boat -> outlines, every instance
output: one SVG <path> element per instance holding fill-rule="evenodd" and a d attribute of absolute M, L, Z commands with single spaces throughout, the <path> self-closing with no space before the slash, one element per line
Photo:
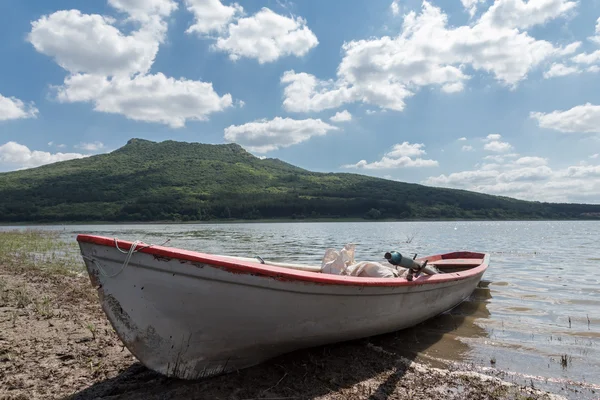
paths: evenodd
<path fill-rule="evenodd" d="M 401 276 L 390 278 L 353 276 L 324 273 L 321 267 L 288 263 L 267 262 L 259 257 L 243 257 L 211 254 L 81 233 L 77 239 L 91 283 L 97 290 L 101 307 L 121 341 L 144 366 L 165 376 L 183 379 L 195 379 L 228 373 L 256 365 L 283 354 L 305 348 L 368 337 L 409 328 L 453 308 L 469 297 L 480 281 L 489 264 L 489 254 L 463 251 L 413 259 L 417 266 L 427 265 L 440 273 L 416 273 L 413 277 Z"/>

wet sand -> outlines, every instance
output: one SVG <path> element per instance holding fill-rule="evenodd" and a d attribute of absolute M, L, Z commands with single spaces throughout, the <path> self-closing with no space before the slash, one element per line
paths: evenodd
<path fill-rule="evenodd" d="M 460 353 L 466 345 L 451 338 L 465 321 L 465 316 L 442 316 L 427 325 L 392 334 L 300 351 L 279 357 L 256 367 L 229 374 L 197 381 L 185 381 L 166 378 L 143 367 L 120 342 L 101 309 L 96 294 L 85 275 L 57 274 L 20 266 L 0 264 L 0 399 L 311 399 L 399 399 L 408 398 L 431 399 L 538 399 L 565 398 L 475 372 L 467 367 L 452 367 L 435 358 L 436 353 L 442 360 L 449 344 L 460 347 L 450 350 Z M 570 393 L 562 393 L 570 398 Z"/>

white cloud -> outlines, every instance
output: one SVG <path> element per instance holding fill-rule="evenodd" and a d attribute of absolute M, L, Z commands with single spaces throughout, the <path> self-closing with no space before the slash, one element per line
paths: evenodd
<path fill-rule="evenodd" d="M 103 143 L 98 141 L 94 141 L 96 142 L 84 143 L 79 143 L 81 144 L 74 146 L 77 148 L 88 151 L 97 151 L 104 148 L 105 147 Z"/>
<path fill-rule="evenodd" d="M 571 177 L 580 178 L 600 178 L 600 165 L 580 165 L 578 166 L 574 166 L 568 167 L 566 172 L 567 176 Z"/>
<path fill-rule="evenodd" d="M 468 12 L 471 18 L 473 18 L 477 11 L 477 7 L 479 3 L 483 3 L 487 0 L 461 0 L 461 2 L 463 6 Z"/>
<path fill-rule="evenodd" d="M 506 152 L 512 149 L 512 145 L 506 142 L 496 141 L 492 141 L 490 142 L 485 144 L 484 147 L 485 150 L 496 152 Z"/>
<path fill-rule="evenodd" d="M 237 126 L 232 125 L 224 129 L 224 138 L 229 141 L 236 142 L 251 151 L 263 153 L 298 144 L 308 140 L 312 137 L 317 136 L 324 136 L 330 131 L 338 130 L 339 128 L 324 122 L 319 119 L 312 119 L 296 120 L 289 118 L 276 117 L 272 120 L 268 120 L 264 119 Z"/>
<path fill-rule="evenodd" d="M 518 157 L 518 153 L 508 153 L 510 154 L 494 155 L 488 155 L 482 158 L 485 160 L 490 160 L 495 162 L 496 163 L 502 163 L 504 162 L 506 158 L 514 158 Z"/>
<path fill-rule="evenodd" d="M 600 62 L 600 50 L 596 51 L 588 54 L 589 53 L 581 53 L 577 55 L 572 58 L 572 61 L 579 64 L 588 64 L 586 65 L 594 64 Z"/>
<path fill-rule="evenodd" d="M 52 153 L 41 151 L 32 151 L 27 146 L 11 141 L 0 146 L 0 163 L 4 163 L 9 164 L 13 167 L 18 168 L 30 168 L 56 162 L 86 157 L 85 155 L 77 153 Z"/>
<path fill-rule="evenodd" d="M 598 44 L 600 44 L 600 17 L 599 17 L 596 24 L 595 31 L 596 35 L 589 38 L 592 41 Z"/>
<path fill-rule="evenodd" d="M 595 73 L 600 72 L 600 66 L 596 65 L 594 65 L 589 67 L 585 70 L 588 72 Z"/>
<path fill-rule="evenodd" d="M 550 69 L 544 73 L 544 77 L 548 78 L 564 76 L 572 74 L 577 74 L 585 72 L 595 73 L 600 72 L 600 50 L 597 50 L 591 53 L 580 53 L 570 58 L 570 62 L 574 65 L 566 65 L 562 63 L 553 63 Z M 600 35 L 589 37 L 590 40 L 600 45 Z M 596 33 L 598 34 L 600 30 L 600 19 L 599 17 L 596 27 Z M 581 42 L 577 42 L 572 45 L 581 44 Z M 577 51 L 578 46 L 573 48 Z"/>
<path fill-rule="evenodd" d="M 205 121 L 211 113 L 222 111 L 232 105 L 232 99 L 230 94 L 219 96 L 214 90 L 211 83 L 182 79 L 176 79 L 167 77 L 161 73 L 153 75 L 144 75 L 133 78 L 114 78 L 110 80 L 106 78 L 92 75 L 76 75 L 66 78 L 64 86 L 58 89 L 57 99 L 62 102 L 92 102 L 96 111 L 110 113 L 121 114 L 132 120 L 161 123 L 177 128 L 184 127 L 187 120 Z"/>
<path fill-rule="evenodd" d="M 236 16 L 243 14 L 243 7 L 236 3 L 227 6 L 222 4 L 220 0 L 185 0 L 188 11 L 192 12 L 195 18 L 195 23 L 188 28 L 186 32 L 190 33 L 207 34 L 211 32 L 221 33 L 225 30 L 229 22 L 233 21 Z"/>
<path fill-rule="evenodd" d="M 400 13 L 399 0 L 392 0 L 394 1 L 390 4 L 390 8 L 393 15 L 396 16 Z"/>
<path fill-rule="evenodd" d="M 419 156 L 427 153 L 423 150 L 424 144 L 420 143 L 411 144 L 406 141 L 400 144 L 396 144 L 393 146 L 391 151 L 386 154 L 386 156 L 394 158 L 398 158 L 404 156 L 412 157 L 415 156 Z"/>
<path fill-rule="evenodd" d="M 598 153 L 596 153 L 592 155 L 588 158 L 595 159 L 599 158 L 600 154 Z"/>
<path fill-rule="evenodd" d="M 535 156 L 525 156 L 527 157 L 522 157 L 513 162 L 516 163 L 514 164 L 521 166 L 536 167 L 543 166 L 547 165 L 548 161 L 546 158 L 539 157 Z"/>
<path fill-rule="evenodd" d="M 338 112 L 333 116 L 329 119 L 333 122 L 346 122 L 352 120 L 352 116 L 351 113 L 346 110 L 342 110 L 344 111 Z"/>
<path fill-rule="evenodd" d="M 456 82 L 452 83 L 449 83 L 442 86 L 441 90 L 446 93 L 456 93 L 460 92 L 464 90 L 464 83 L 462 82 Z"/>
<path fill-rule="evenodd" d="M 285 72 L 281 78 L 281 82 L 287 85 L 284 90 L 284 107 L 287 111 L 298 112 L 303 112 L 320 111 L 326 109 L 336 108 L 345 103 L 351 102 L 356 100 L 356 90 L 338 85 L 332 82 L 319 81 L 312 75 L 305 73 L 296 73 L 292 70 Z"/>
<path fill-rule="evenodd" d="M 37 51 L 54 58 L 58 65 L 73 74 L 82 72 L 108 76 L 123 75 L 130 75 L 136 73 L 146 73 L 153 63 L 161 42 L 166 32 L 166 25 L 158 19 L 151 19 L 138 30 L 126 37 L 114 26 L 115 20 L 105 16 L 83 14 L 78 10 L 62 10 L 41 18 L 32 23 L 32 29 L 27 38 Z"/>
<path fill-rule="evenodd" d="M 244 57 L 257 59 L 260 64 L 274 61 L 284 56 L 293 55 L 299 57 L 303 56 L 311 49 L 318 45 L 317 38 L 307 25 L 305 20 L 301 17 L 291 18 L 280 15 L 267 8 L 263 8 L 258 12 L 250 17 L 240 19 L 228 26 L 228 35 L 219 37 L 212 48 L 229 53 L 230 59 L 235 60 Z"/>
<path fill-rule="evenodd" d="M 17 119 L 36 118 L 40 111 L 32 104 L 26 104 L 21 100 L 17 98 L 13 97 L 5 97 L 0 93 L 0 121 L 12 120 Z"/>
<path fill-rule="evenodd" d="M 577 6 L 577 1 L 563 0 L 531 0 L 527 1 L 521 0 L 496 0 L 494 3 L 482 17 L 481 20 L 486 22 L 493 26 L 525 29 L 537 25 L 543 24 L 548 21 L 565 15 Z"/>
<path fill-rule="evenodd" d="M 401 112 L 405 107 L 405 101 L 423 86 L 436 86 L 447 92 L 455 92 L 462 89 L 469 79 L 468 68 L 489 73 L 501 84 L 513 88 L 526 77 L 531 70 L 550 58 L 562 56 L 575 50 L 578 45 L 572 44 L 560 49 L 547 41 L 535 39 L 517 27 L 539 24 L 563 14 L 572 7 L 570 2 L 551 0 L 553 7 L 499 7 L 504 4 L 520 3 L 513 0 L 498 0 L 481 18 L 472 25 L 448 28 L 448 16 L 425 0 L 420 14 L 413 11 L 405 15 L 401 33 L 397 36 L 351 41 L 342 46 L 343 58 L 337 70 L 337 80 L 320 80 L 312 75 L 287 71 L 282 78 L 282 83 L 286 83 L 284 106 L 286 110 L 298 112 L 319 111 L 358 101 Z M 507 15 L 508 10 L 517 14 L 513 16 Z"/>
<path fill-rule="evenodd" d="M 540 128 L 551 129 L 564 132 L 600 133 L 600 106 L 587 103 L 586 104 L 577 106 L 565 111 L 557 110 L 550 113 L 534 112 L 530 112 L 530 118 L 537 120 Z"/>
<path fill-rule="evenodd" d="M 484 150 L 496 152 L 506 152 L 512 149 L 512 145 L 507 142 L 500 141 L 502 135 L 498 134 L 490 134 L 483 140 L 487 142 L 484 146 Z"/>
<path fill-rule="evenodd" d="M 177 3 L 172 0 L 108 0 L 108 3 L 117 10 L 124 12 L 130 15 L 132 19 L 137 21 L 146 22 L 154 16 L 164 17 L 168 16 L 178 8 Z"/>
<path fill-rule="evenodd" d="M 549 70 L 545 71 L 543 76 L 547 79 L 555 77 L 559 77 L 568 75 L 573 74 L 579 73 L 582 71 L 577 67 L 571 66 L 567 66 L 561 63 L 553 63 L 549 69 Z"/>
<path fill-rule="evenodd" d="M 424 159 L 417 157 L 427 153 L 422 148 L 425 144 L 411 144 L 405 141 L 404 143 L 394 145 L 391 151 L 385 154 L 380 161 L 369 163 L 365 160 L 361 160 L 355 164 L 342 165 L 343 168 L 374 169 L 389 169 L 407 167 L 431 167 L 440 165 L 437 161 L 429 159 Z"/>
<path fill-rule="evenodd" d="M 462 147 L 462 151 L 474 151 L 474 150 L 473 146 L 469 145 L 463 145 Z"/>
<path fill-rule="evenodd" d="M 476 169 L 456 172 L 429 177 L 421 182 L 426 185 L 454 188 L 527 200 L 558 202 L 575 202 L 600 203 L 600 165 L 590 165 L 584 162 L 577 165 L 559 169 L 552 169 L 548 159 L 540 156 L 526 156 L 520 157 L 516 152 L 502 155 L 490 155 L 483 158 L 494 162 L 475 165 Z M 494 134 L 485 139 L 489 144 L 500 139 L 500 135 Z"/>
<path fill-rule="evenodd" d="M 220 96 L 214 91 L 211 83 L 166 77 L 163 73 L 148 74 L 159 48 L 165 37 L 167 26 L 165 20 L 178 6 L 173 0 L 109 0 L 109 4 L 118 10 L 127 13 L 138 29 L 127 36 L 116 28 L 117 21 L 109 17 L 83 14 L 78 10 L 58 11 L 33 22 L 29 40 L 38 51 L 54 58 L 56 62 L 70 73 L 64 80 L 64 85 L 55 87 L 58 101 L 63 102 L 91 102 L 96 111 L 119 114 L 133 120 L 166 124 L 174 128 L 183 127 L 188 120 L 206 120 L 209 114 L 223 110 L 233 105 L 230 93 Z"/>
<path fill-rule="evenodd" d="M 264 7 L 251 16 L 245 16 L 243 7 L 236 3 L 225 5 L 219 0 L 185 0 L 188 11 L 193 12 L 196 22 L 185 31 L 189 33 L 196 33 L 203 37 L 211 33 L 217 34 L 211 38 L 216 41 L 210 46 L 214 50 L 221 51 L 229 54 L 229 58 L 234 61 L 244 57 L 257 59 L 260 64 L 272 62 L 282 57 L 292 55 L 300 57 L 306 54 L 319 43 L 317 38 L 312 31 L 308 28 L 306 20 L 300 17 L 280 15 L 268 8 Z"/>
<path fill-rule="evenodd" d="M 529 156 L 507 163 L 487 164 L 482 168 L 475 170 L 455 172 L 427 178 L 422 183 L 428 185 L 464 189 L 484 193 L 508 196 L 527 200 L 565 202 L 597 202 L 600 195 L 600 166 L 586 165 L 572 166 L 564 169 L 554 170 L 547 165 L 547 160 L 543 158 L 534 156 Z"/>
<path fill-rule="evenodd" d="M 468 139 L 466 137 L 462 137 L 457 140 L 461 141 L 465 141 Z"/>

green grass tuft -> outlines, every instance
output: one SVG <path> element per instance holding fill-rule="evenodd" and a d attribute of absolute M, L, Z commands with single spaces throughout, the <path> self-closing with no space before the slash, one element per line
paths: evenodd
<path fill-rule="evenodd" d="M 37 273 L 45 273 L 51 275 L 69 275 L 84 272 L 84 264 L 78 257 L 78 248 L 76 242 L 70 243 L 60 239 L 60 233 L 55 231 L 35 230 L 15 230 L 0 232 L 0 264 L 17 272 L 33 271 Z"/>

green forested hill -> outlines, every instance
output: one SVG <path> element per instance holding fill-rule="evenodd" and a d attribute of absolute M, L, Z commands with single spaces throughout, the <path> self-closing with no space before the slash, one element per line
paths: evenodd
<path fill-rule="evenodd" d="M 47 165 L 32 169 L 0 174 L 0 222 L 106 221 L 154 221 L 164 220 L 187 221 L 192 220 L 278 218 L 386 218 L 405 219 L 412 218 L 433 219 L 446 218 L 467 219 L 478 218 L 511 219 L 600 218 L 600 205 L 557 204 L 530 202 L 457 190 L 435 188 L 374 178 L 355 174 L 314 173 L 274 159 L 259 159 L 235 144 L 213 145 L 167 141 L 158 143 L 133 138 L 123 147 L 111 153 Z"/>

